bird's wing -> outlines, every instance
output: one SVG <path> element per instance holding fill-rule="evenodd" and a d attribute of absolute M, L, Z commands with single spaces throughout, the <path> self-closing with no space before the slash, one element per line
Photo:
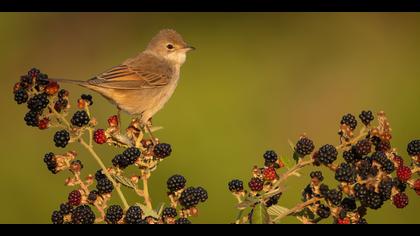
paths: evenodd
<path fill-rule="evenodd" d="M 143 55 L 128 61 L 126 63 L 113 67 L 110 69 L 88 81 L 90 85 L 113 89 L 123 89 L 132 90 L 130 89 L 154 88 L 164 86 L 170 82 L 171 76 L 171 68 L 162 61 L 155 58 L 149 55 Z"/>

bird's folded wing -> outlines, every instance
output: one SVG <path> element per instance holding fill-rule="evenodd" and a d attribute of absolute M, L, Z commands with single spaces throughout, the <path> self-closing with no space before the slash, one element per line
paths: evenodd
<path fill-rule="evenodd" d="M 101 87 L 113 89 L 130 89 L 153 88 L 163 86 L 168 84 L 171 78 L 166 74 L 147 71 L 145 69 L 137 67 L 137 68 L 126 65 L 122 65 L 116 66 L 88 81 L 89 84 Z"/>

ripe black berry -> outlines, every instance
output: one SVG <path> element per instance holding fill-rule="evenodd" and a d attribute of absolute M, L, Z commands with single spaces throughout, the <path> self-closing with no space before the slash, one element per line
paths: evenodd
<path fill-rule="evenodd" d="M 306 201 L 312 198 L 313 198 L 314 193 L 313 192 L 312 188 L 310 184 L 308 184 L 304 189 L 302 192 L 302 197 L 303 201 Z"/>
<path fill-rule="evenodd" d="M 44 162 L 47 166 L 48 170 L 52 172 L 54 174 L 55 174 L 59 171 L 56 170 L 57 164 L 55 157 L 55 155 L 51 152 L 44 155 Z"/>
<path fill-rule="evenodd" d="M 302 157 L 308 155 L 312 153 L 315 147 L 313 141 L 305 137 L 303 138 L 301 138 L 297 143 L 295 149 L 296 153 L 297 153 Z"/>
<path fill-rule="evenodd" d="M 386 140 L 380 140 L 375 146 L 375 150 L 378 151 L 380 151 L 385 152 L 390 150 L 391 149 L 391 145 L 390 141 Z"/>
<path fill-rule="evenodd" d="M 130 206 L 126 213 L 124 218 L 124 222 L 127 224 L 143 224 L 142 215 L 143 213 L 140 207 L 138 206 Z"/>
<path fill-rule="evenodd" d="M 326 197 L 326 200 L 330 202 L 332 204 L 337 206 L 340 205 L 342 199 L 342 195 L 343 196 L 341 191 L 338 191 L 334 189 L 329 191 Z"/>
<path fill-rule="evenodd" d="M 383 201 L 389 200 L 391 197 L 392 192 L 393 184 L 392 180 L 388 179 L 383 179 L 380 183 L 378 187 L 379 187 L 379 193 Z"/>
<path fill-rule="evenodd" d="M 93 191 L 89 191 L 91 192 L 89 193 L 87 198 L 90 203 L 91 203 L 95 202 L 99 194 L 100 193 L 96 190 L 91 190 Z"/>
<path fill-rule="evenodd" d="M 155 157 L 160 158 L 165 158 L 171 155 L 172 149 L 171 150 L 171 145 L 166 143 L 158 143 L 154 148 L 153 152 Z"/>
<path fill-rule="evenodd" d="M 243 181 L 236 179 L 232 180 L 228 183 L 229 192 L 230 191 L 235 193 L 243 191 Z"/>
<path fill-rule="evenodd" d="M 131 148 L 127 148 L 123 153 L 123 154 L 126 158 L 127 159 L 129 164 L 134 164 L 140 156 L 141 155 L 141 151 L 138 148 L 134 147 L 129 147 Z"/>
<path fill-rule="evenodd" d="M 366 199 L 366 206 L 372 209 L 376 209 L 374 210 L 381 208 L 383 204 L 383 201 L 380 194 L 375 192 L 376 191 L 370 190 L 369 189 Z"/>
<path fill-rule="evenodd" d="M 386 161 L 388 159 L 385 153 L 380 151 L 376 152 L 375 151 L 372 155 L 371 159 L 376 162 L 382 166 Z"/>
<path fill-rule="evenodd" d="M 130 162 L 127 157 L 121 154 L 117 154 L 112 160 L 112 164 L 116 167 L 120 168 L 121 169 L 125 169 L 128 165 L 129 167 Z"/>
<path fill-rule="evenodd" d="M 328 194 L 330 190 L 329 189 L 328 185 L 324 184 L 321 184 L 319 189 L 321 196 L 319 197 L 326 197 Z"/>
<path fill-rule="evenodd" d="M 63 203 L 61 204 L 60 205 L 60 212 L 62 215 L 66 215 L 71 213 L 73 209 L 73 206 L 69 203 Z"/>
<path fill-rule="evenodd" d="M 357 224 L 361 224 L 364 225 L 369 223 L 365 220 L 367 219 L 361 218 L 357 221 Z"/>
<path fill-rule="evenodd" d="M 27 102 L 28 100 L 28 94 L 26 90 L 24 89 L 19 89 L 19 91 L 18 89 L 14 95 L 14 100 L 18 103 L 16 104 L 21 104 Z"/>
<path fill-rule="evenodd" d="M 265 203 L 266 207 L 271 207 L 269 206 L 277 205 L 280 198 L 282 194 L 280 193 L 275 195 L 274 195 L 269 198 Z"/>
<path fill-rule="evenodd" d="M 120 220 L 122 219 L 123 215 L 123 209 L 118 205 L 111 205 L 107 210 L 105 218 L 106 222 L 110 224 L 115 224 Z"/>
<path fill-rule="evenodd" d="M 350 198 L 346 197 L 348 198 L 344 198 L 341 203 L 341 207 L 346 211 L 351 212 L 355 211 L 357 207 L 356 202 L 354 198 Z"/>
<path fill-rule="evenodd" d="M 82 93 L 81 98 L 87 102 L 88 102 L 88 105 L 93 105 L 93 100 L 91 95 L 87 94 L 83 94 Z"/>
<path fill-rule="evenodd" d="M 397 178 L 394 178 L 393 180 L 393 184 L 396 189 L 401 192 L 405 192 L 406 188 L 407 188 L 407 184 L 406 183 L 402 181 Z"/>
<path fill-rule="evenodd" d="M 27 107 L 32 111 L 40 112 L 45 108 L 48 106 L 49 102 L 48 95 L 45 93 L 41 93 L 43 94 L 38 94 L 29 99 L 27 103 Z"/>
<path fill-rule="evenodd" d="M 90 120 L 90 119 L 86 111 L 82 110 L 78 111 L 76 111 L 71 120 L 72 125 L 76 126 L 81 127 L 88 124 Z"/>
<path fill-rule="evenodd" d="M 369 139 L 364 139 L 359 141 L 358 141 L 354 147 L 355 152 L 359 155 L 362 156 L 368 155 L 371 151 L 371 147 L 372 145 Z"/>
<path fill-rule="evenodd" d="M 362 111 L 360 115 L 359 116 L 360 119 L 365 126 L 367 126 L 374 120 L 374 116 L 372 112 L 370 111 Z"/>
<path fill-rule="evenodd" d="M 395 171 L 395 167 L 394 162 L 388 159 L 386 159 L 382 165 L 381 170 L 382 170 L 388 174 L 390 174 Z"/>
<path fill-rule="evenodd" d="M 354 189 L 355 197 L 361 201 L 362 203 L 365 202 L 368 194 L 368 190 L 366 186 L 358 183 L 356 185 L 355 183 Z"/>
<path fill-rule="evenodd" d="M 319 217 L 324 218 L 328 218 L 330 216 L 331 212 L 330 208 L 322 204 L 320 204 L 316 212 Z"/>
<path fill-rule="evenodd" d="M 55 224 L 63 224 L 64 222 L 64 218 L 62 214 L 58 211 L 54 211 L 52 214 L 51 219 L 52 223 Z"/>
<path fill-rule="evenodd" d="M 98 170 L 97 170 L 95 174 L 95 180 L 98 181 L 102 179 L 106 179 L 107 178 L 105 174 L 103 172 L 102 174 L 102 169 Z"/>
<path fill-rule="evenodd" d="M 347 126 L 352 130 L 356 129 L 357 125 L 357 121 L 355 117 L 351 114 L 346 114 L 348 115 L 343 116 L 341 122 L 340 122 L 343 126 L 343 124 Z"/>
<path fill-rule="evenodd" d="M 251 191 L 258 192 L 262 190 L 264 185 L 264 181 L 259 178 L 253 177 L 248 184 L 248 185 L 251 190 Z"/>
<path fill-rule="evenodd" d="M 108 178 L 103 178 L 105 179 L 100 179 L 97 183 L 96 187 L 97 189 L 100 194 L 104 194 L 111 193 L 113 191 L 114 187 L 112 183 Z"/>
<path fill-rule="evenodd" d="M 49 84 L 48 76 L 47 74 L 39 73 L 36 77 L 35 81 L 36 85 L 40 86 L 44 86 Z"/>
<path fill-rule="evenodd" d="M 278 159 L 278 157 L 275 151 L 271 150 L 269 150 L 265 152 L 263 156 L 266 162 L 268 163 L 272 163 L 272 164 L 276 162 Z"/>
<path fill-rule="evenodd" d="M 176 220 L 175 223 L 176 224 L 191 224 L 191 221 L 186 218 L 180 218 Z"/>
<path fill-rule="evenodd" d="M 326 165 L 331 164 L 337 159 L 338 152 L 337 151 L 335 147 L 329 144 L 323 146 L 319 149 L 317 158 L 321 163 Z"/>
<path fill-rule="evenodd" d="M 338 181 L 342 182 L 351 183 L 355 182 L 357 176 L 356 175 L 356 171 L 354 167 L 347 163 L 342 163 L 337 169 L 335 175 L 335 179 Z"/>
<path fill-rule="evenodd" d="M 420 155 L 420 140 L 414 140 L 410 142 L 407 147 L 407 151 L 410 156 L 416 156 Z"/>
<path fill-rule="evenodd" d="M 196 193 L 196 194 L 198 198 L 201 202 L 205 202 L 208 198 L 208 194 L 206 190 L 205 189 L 201 187 L 198 187 L 195 189 Z"/>
<path fill-rule="evenodd" d="M 24 120 L 26 123 L 26 125 L 34 127 L 38 127 L 39 121 L 39 112 L 33 111 L 31 110 L 25 114 Z"/>
<path fill-rule="evenodd" d="M 189 187 L 183 191 L 180 196 L 179 201 L 181 205 L 182 206 L 187 209 L 196 206 L 200 201 L 200 199 L 195 188 L 193 187 Z"/>
<path fill-rule="evenodd" d="M 165 218 L 175 218 L 177 215 L 177 210 L 175 208 L 171 207 L 166 207 L 162 212 L 162 217 Z"/>
<path fill-rule="evenodd" d="M 350 164 L 353 164 L 357 162 L 358 160 L 358 156 L 355 152 L 353 147 L 352 149 L 343 152 L 343 157 L 346 162 Z"/>
<path fill-rule="evenodd" d="M 74 209 L 72 214 L 71 217 L 72 223 L 77 224 L 93 224 L 95 220 L 95 215 L 94 213 L 88 205 L 80 205 Z"/>
<path fill-rule="evenodd" d="M 54 138 L 55 146 L 58 147 L 62 147 L 62 148 L 66 147 L 70 139 L 70 134 L 65 130 L 60 130 L 55 133 Z"/>
<path fill-rule="evenodd" d="M 324 178 L 321 171 L 314 171 L 310 173 L 310 177 L 313 179 L 315 178 L 319 180 L 319 181 L 323 181 L 324 179 Z"/>
<path fill-rule="evenodd" d="M 167 182 L 167 187 L 168 189 L 171 193 L 176 192 L 184 188 L 186 183 L 186 180 L 183 176 L 179 175 L 174 175 L 168 179 Z"/>

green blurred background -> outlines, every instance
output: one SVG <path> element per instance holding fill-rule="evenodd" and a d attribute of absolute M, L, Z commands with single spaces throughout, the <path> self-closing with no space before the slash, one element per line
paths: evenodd
<path fill-rule="evenodd" d="M 201 185 L 209 190 L 210 200 L 200 207 L 200 216 L 194 219 L 193 223 L 231 223 L 236 216 L 235 201 L 227 189 L 227 182 L 234 177 L 248 180 L 253 164 L 262 164 L 262 155 L 266 149 L 273 149 L 282 155 L 291 155 L 287 140 L 296 140 L 303 131 L 315 140 L 316 145 L 339 142 L 336 134 L 341 116 L 348 112 L 357 113 L 363 109 L 384 110 L 388 113 L 394 132 L 393 144 L 405 155 L 406 144 L 412 139 L 420 137 L 419 89 L 420 85 L 420 14 L 371 13 L 90 13 L 0 13 L 1 42 L 0 47 L 1 87 L 4 92 L 0 94 L 1 108 L 0 124 L 2 128 L 0 170 L 2 212 L 0 223 L 49 223 L 51 213 L 64 200 L 71 189 L 63 184 L 68 173 L 50 174 L 42 162 L 43 155 L 49 151 L 60 153 L 62 149 L 55 148 L 52 142 L 53 130 L 42 131 L 25 126 L 23 119 L 27 107 L 15 105 L 11 91 L 13 84 L 32 67 L 37 67 L 51 76 L 84 80 L 118 63 L 142 50 L 150 38 L 162 28 L 175 28 L 197 50 L 190 54 L 182 70 L 182 77 L 177 90 L 165 108 L 154 117 L 154 124 L 166 128 L 156 134 L 161 140 L 173 144 L 173 155 L 162 163 L 151 179 L 152 196 L 155 204 L 166 200 L 165 183 L 168 177 L 176 173 L 186 176 L 190 185 Z M 420 198 L 409 190 L 410 204 L 405 210 L 398 210 L 389 203 L 378 211 L 370 211 L 367 218 L 370 223 L 419 223 Z M 300 201 L 300 193 L 309 178 L 292 178 L 288 183 L 288 189 L 280 204 L 290 208 Z M 99 122 L 99 127 L 104 127 L 108 116 L 115 113 L 115 108 L 99 95 L 94 94 L 95 103 L 92 109 Z M 80 151 L 79 157 L 85 164 L 85 173 L 92 173 L 98 168 L 89 155 L 76 144 L 70 144 L 68 148 Z M 97 150 L 108 164 L 119 149 L 97 145 Z M 72 85 L 66 85 L 73 95 L 73 102 L 84 90 Z M 130 202 L 135 202 L 138 198 L 127 190 Z M 286 223 L 298 223 L 293 219 L 287 219 Z M 125 125 L 130 117 L 123 115 Z M 119 202 L 116 195 L 113 202 Z"/>

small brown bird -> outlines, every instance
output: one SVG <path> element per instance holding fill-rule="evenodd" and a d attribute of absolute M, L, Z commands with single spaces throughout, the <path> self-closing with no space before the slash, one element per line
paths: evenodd
<path fill-rule="evenodd" d="M 183 40 L 182 36 L 175 31 L 170 29 L 164 29 L 159 32 L 150 42 L 145 50 L 133 58 L 128 59 L 118 66 L 113 67 L 89 80 L 85 81 L 70 80 L 64 79 L 52 79 L 62 82 L 66 82 L 76 84 L 90 89 L 100 94 L 117 106 L 119 115 L 121 109 L 131 115 L 136 115 L 140 116 L 140 122 L 148 128 L 149 121 L 157 111 L 158 112 L 171 97 L 177 85 L 180 75 L 180 67 L 185 62 L 187 52 L 196 49 L 189 45 Z"/>

